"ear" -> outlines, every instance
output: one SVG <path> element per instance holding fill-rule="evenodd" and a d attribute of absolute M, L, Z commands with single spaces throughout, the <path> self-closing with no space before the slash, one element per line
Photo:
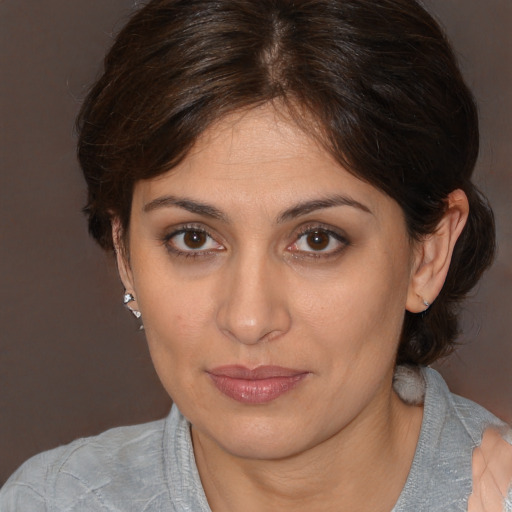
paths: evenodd
<path fill-rule="evenodd" d="M 125 243 L 123 229 L 120 221 L 118 217 L 114 217 L 112 220 L 112 235 L 116 256 L 117 265 L 120 278 L 126 291 L 133 294 L 134 290 L 133 275 L 130 267 L 128 249 Z"/>
<path fill-rule="evenodd" d="M 466 194 L 462 190 L 458 189 L 451 192 L 447 198 L 447 208 L 435 231 L 417 243 L 406 305 L 406 309 L 412 313 L 419 313 L 425 311 L 436 298 L 442 289 L 448 272 L 455 244 L 466 223 L 469 212 L 469 206 Z"/>

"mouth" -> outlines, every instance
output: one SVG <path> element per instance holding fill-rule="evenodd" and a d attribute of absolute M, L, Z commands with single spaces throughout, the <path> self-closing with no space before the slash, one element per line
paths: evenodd
<path fill-rule="evenodd" d="M 243 404 L 264 404 L 272 401 L 295 388 L 310 374 L 306 371 L 274 366 L 261 366 L 251 370 L 245 367 L 234 365 L 219 367 L 207 372 L 213 383 L 219 391 L 228 397 Z"/>

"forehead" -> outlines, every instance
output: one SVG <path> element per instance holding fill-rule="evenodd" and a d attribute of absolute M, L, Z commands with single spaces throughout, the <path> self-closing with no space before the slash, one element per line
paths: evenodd
<path fill-rule="evenodd" d="M 263 177 L 261 173 L 275 165 L 276 171 L 278 167 L 295 165 L 295 171 L 305 171 L 296 165 L 298 159 L 304 159 L 332 167 L 334 162 L 331 156 L 310 136 L 303 131 L 282 110 L 278 110 L 271 104 L 232 114 L 223 118 L 208 129 L 201 135 L 183 163 L 175 171 L 204 172 L 205 177 L 211 176 L 214 167 L 226 167 L 226 172 L 231 167 L 234 175 L 240 178 L 242 170 L 248 168 L 254 170 L 254 178 Z M 211 165 L 204 165 L 207 161 Z"/>
<path fill-rule="evenodd" d="M 160 196 L 169 194 L 193 198 L 207 203 L 216 202 L 221 208 L 237 205 L 246 209 L 264 205 L 267 210 L 287 208 L 297 202 L 317 199 L 335 194 L 342 194 L 367 205 L 370 210 L 378 212 L 383 204 L 392 200 L 376 188 L 361 180 L 342 167 L 318 141 L 303 131 L 285 115 L 271 106 L 267 105 L 227 116 L 214 124 L 203 133 L 185 159 L 177 166 L 156 178 L 139 182 L 135 188 L 134 202 L 142 206 Z"/>

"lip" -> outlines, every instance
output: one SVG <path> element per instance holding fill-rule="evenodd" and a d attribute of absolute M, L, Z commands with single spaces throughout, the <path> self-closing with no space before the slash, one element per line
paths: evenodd
<path fill-rule="evenodd" d="M 245 404 L 264 404 L 274 400 L 298 386 L 303 379 L 309 375 L 307 371 L 274 366 L 262 366 L 252 369 L 236 365 L 216 367 L 207 373 L 218 390 L 228 397 Z"/>

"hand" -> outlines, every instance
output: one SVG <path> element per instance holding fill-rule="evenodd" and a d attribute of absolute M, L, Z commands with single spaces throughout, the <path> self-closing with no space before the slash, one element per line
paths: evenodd
<path fill-rule="evenodd" d="M 472 462 L 473 490 L 468 503 L 468 512 L 512 512 L 512 491 L 509 496 L 512 480 L 512 447 L 497 430 L 489 429 L 484 432 L 481 445 L 474 449 Z"/>

